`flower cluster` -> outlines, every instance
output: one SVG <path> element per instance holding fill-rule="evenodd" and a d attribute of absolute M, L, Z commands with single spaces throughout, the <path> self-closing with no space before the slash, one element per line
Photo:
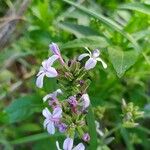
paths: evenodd
<path fill-rule="evenodd" d="M 53 54 L 52 56 L 42 62 L 42 65 L 37 75 L 36 86 L 42 89 L 45 75 L 47 78 L 57 77 L 57 82 L 60 89 L 58 89 L 52 93 L 48 94 L 43 98 L 43 102 L 48 102 L 48 106 L 44 109 L 42 113 L 45 118 L 43 125 L 47 130 L 49 134 L 54 134 L 57 130 L 62 133 L 66 134 L 66 138 L 63 145 L 63 150 L 84 150 L 85 146 L 81 143 L 73 148 L 73 142 L 76 135 L 85 142 L 89 143 L 90 139 L 90 135 L 88 133 L 88 128 L 86 120 L 86 117 L 90 103 L 90 99 L 87 93 L 87 88 L 89 87 L 90 81 L 88 77 L 88 71 L 96 66 L 98 60 L 101 62 L 104 68 L 107 67 L 106 63 L 99 57 L 101 52 L 97 49 L 91 52 L 87 47 L 88 53 L 81 54 L 77 59 L 67 60 L 69 61 L 64 61 L 61 55 L 58 45 L 52 42 L 49 47 Z M 56 69 L 52 65 L 57 61 L 59 61 L 60 67 Z M 90 57 L 86 61 L 84 66 L 84 61 L 80 61 L 86 57 Z M 60 150 L 60 146 L 57 140 L 56 145 L 58 150 Z"/>
<path fill-rule="evenodd" d="M 122 113 L 123 119 L 123 126 L 129 128 L 136 127 L 134 126 L 140 125 L 134 121 L 137 119 L 143 117 L 144 113 L 143 111 L 140 111 L 138 106 L 136 106 L 131 102 L 127 104 L 126 103 L 124 99 L 122 99 L 122 109 L 123 115 Z"/>

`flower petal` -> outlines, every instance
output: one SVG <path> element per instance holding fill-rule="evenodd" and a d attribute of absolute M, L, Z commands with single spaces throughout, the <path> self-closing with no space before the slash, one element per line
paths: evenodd
<path fill-rule="evenodd" d="M 56 107 L 53 112 L 53 118 L 61 118 L 62 110 L 60 107 Z"/>
<path fill-rule="evenodd" d="M 96 58 L 100 55 L 100 51 L 98 49 L 94 49 L 96 50 L 93 50 L 92 55 L 95 59 Z"/>
<path fill-rule="evenodd" d="M 97 58 L 96 60 L 101 62 L 105 70 L 107 68 L 107 64 L 100 58 Z"/>
<path fill-rule="evenodd" d="M 55 68 L 51 67 L 50 66 L 46 72 L 46 76 L 49 77 L 56 77 L 58 74 Z"/>
<path fill-rule="evenodd" d="M 73 144 L 73 139 L 72 139 L 68 137 L 69 138 L 66 138 L 63 144 L 63 149 L 66 150 L 72 150 Z"/>
<path fill-rule="evenodd" d="M 52 114 L 51 113 L 46 106 L 45 110 L 44 108 L 42 112 L 43 116 L 45 116 L 47 118 L 51 117 Z"/>
<path fill-rule="evenodd" d="M 37 75 L 38 76 L 42 74 L 43 72 L 44 74 L 44 68 L 42 67 L 41 66 Z"/>
<path fill-rule="evenodd" d="M 43 102 L 48 101 L 46 100 L 53 97 L 53 94 L 47 94 L 47 95 L 43 97 Z"/>
<path fill-rule="evenodd" d="M 47 61 L 47 67 L 52 66 L 54 62 L 55 61 L 60 57 L 57 55 L 52 55 L 54 56 L 49 57 Z"/>
<path fill-rule="evenodd" d="M 57 150 L 63 150 L 61 149 L 60 148 L 59 143 L 60 142 L 56 141 L 56 144 Z"/>
<path fill-rule="evenodd" d="M 90 69 L 94 68 L 97 62 L 97 60 L 93 58 L 89 58 L 86 62 L 85 67 L 86 70 L 90 70 Z"/>
<path fill-rule="evenodd" d="M 90 55 L 87 53 L 83 53 L 85 54 L 81 54 L 78 58 L 79 61 L 88 56 Z"/>
<path fill-rule="evenodd" d="M 86 108 L 90 105 L 90 99 L 88 94 L 83 94 L 81 98 L 83 101 L 83 107 Z"/>
<path fill-rule="evenodd" d="M 36 80 L 36 86 L 40 88 L 44 87 L 43 86 L 43 81 L 45 74 L 46 73 L 43 73 L 39 75 Z"/>
<path fill-rule="evenodd" d="M 44 128 L 44 130 L 49 122 L 49 119 L 45 119 L 43 124 Z"/>
<path fill-rule="evenodd" d="M 49 47 L 52 51 L 54 55 L 60 55 L 60 51 L 58 45 L 55 43 L 53 43 L 49 45 Z"/>
<path fill-rule="evenodd" d="M 47 126 L 47 130 L 49 134 L 54 134 L 55 132 L 54 122 L 50 121 Z"/>
<path fill-rule="evenodd" d="M 80 142 L 77 146 L 72 149 L 73 150 L 85 150 L 85 146 L 81 143 Z"/>

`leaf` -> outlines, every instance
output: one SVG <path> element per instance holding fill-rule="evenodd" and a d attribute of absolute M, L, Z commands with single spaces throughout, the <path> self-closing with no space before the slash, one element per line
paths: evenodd
<path fill-rule="evenodd" d="M 98 36 L 90 36 L 88 37 L 76 39 L 72 41 L 70 41 L 66 43 L 61 46 L 62 49 L 71 48 L 85 47 L 96 48 L 101 47 L 99 48 L 104 48 L 108 46 L 108 44 L 105 38 Z"/>
<path fill-rule="evenodd" d="M 126 71 L 127 70 L 135 63 L 137 59 L 138 53 L 137 53 L 134 51 L 125 51 L 119 50 L 121 49 L 117 47 L 115 48 L 109 48 L 108 50 L 110 61 L 112 62 L 113 66 L 117 73 L 118 77 L 124 76 L 123 75 Z"/>
<path fill-rule="evenodd" d="M 123 4 L 119 6 L 119 9 L 127 9 L 136 11 L 141 12 L 145 14 L 150 15 L 150 6 L 148 6 L 148 5 L 136 2 L 135 3 L 131 3 Z"/>
<path fill-rule="evenodd" d="M 89 150 L 96 150 L 97 148 L 97 135 L 95 121 L 94 114 L 93 114 L 91 106 L 90 105 L 88 113 L 87 118 L 88 127 L 90 136 L 91 137 L 90 141 L 89 145 L 90 143 L 89 147 Z"/>
<path fill-rule="evenodd" d="M 41 98 L 37 95 L 31 95 L 33 96 L 28 96 L 22 97 L 12 102 L 4 111 L 6 115 L 8 118 L 7 122 L 9 123 L 13 123 L 21 121 L 27 118 L 33 114 L 35 112 L 40 112 L 42 108 L 42 102 Z"/>
<path fill-rule="evenodd" d="M 79 25 L 71 23 L 65 22 L 61 22 L 63 23 L 58 23 L 58 26 L 62 29 L 67 31 L 73 34 L 77 37 L 79 38 L 89 36 L 100 35 L 95 31 L 91 29 L 91 28 L 87 26 Z"/>
<path fill-rule="evenodd" d="M 15 140 L 10 142 L 11 144 L 16 145 L 26 143 L 33 142 L 44 139 L 48 138 L 51 136 L 47 133 L 40 133 L 38 134 L 32 135 L 20 138 L 21 139 L 17 139 Z M 56 134 L 52 137 L 56 136 L 54 137 L 59 137 L 63 135 L 61 134 Z"/>
<path fill-rule="evenodd" d="M 117 23 L 113 20 L 109 19 L 111 18 L 106 17 L 103 15 L 99 13 L 98 15 L 95 11 L 87 9 L 86 7 L 82 6 L 68 0 L 62 0 L 65 2 L 73 6 L 74 6 L 80 10 L 93 17 L 99 20 L 103 23 L 108 26 L 115 31 L 119 32 L 121 34 L 133 44 L 135 49 L 138 51 L 140 51 L 140 48 L 138 44 L 129 33 L 127 33 L 124 31 L 122 26 Z"/>

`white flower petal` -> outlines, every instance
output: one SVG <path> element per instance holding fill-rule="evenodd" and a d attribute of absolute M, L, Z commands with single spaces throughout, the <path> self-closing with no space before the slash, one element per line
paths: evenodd
<path fill-rule="evenodd" d="M 53 112 L 53 118 L 61 118 L 62 110 L 60 107 L 56 107 Z"/>
<path fill-rule="evenodd" d="M 49 57 L 47 61 L 47 67 L 52 66 L 54 62 L 55 61 L 60 57 L 57 55 L 52 55 L 54 56 Z"/>
<path fill-rule="evenodd" d="M 88 56 L 90 55 L 86 53 L 82 54 L 78 57 L 78 59 L 79 61 Z"/>
<path fill-rule="evenodd" d="M 96 60 L 101 62 L 105 70 L 107 68 L 107 64 L 100 58 L 97 58 Z"/>
<path fill-rule="evenodd" d="M 51 121 L 50 121 L 47 126 L 47 130 L 49 134 L 54 134 L 55 132 L 55 127 L 53 122 Z"/>
<path fill-rule="evenodd" d="M 83 101 L 83 107 L 85 108 L 89 107 L 90 103 L 90 99 L 88 94 L 83 94 L 81 98 Z"/>
<path fill-rule="evenodd" d="M 47 106 L 42 112 L 43 116 L 47 117 L 45 118 L 50 118 L 52 114 L 51 113 L 48 109 Z"/>
<path fill-rule="evenodd" d="M 80 142 L 77 146 L 72 149 L 73 150 L 85 150 L 85 146 L 81 143 Z"/>
<path fill-rule="evenodd" d="M 85 65 L 85 69 L 88 70 L 89 70 L 95 67 L 96 66 L 97 60 L 93 58 L 89 58 L 86 62 Z"/>
<path fill-rule="evenodd" d="M 49 67 L 46 73 L 46 76 L 49 77 L 56 77 L 58 74 L 55 68 L 51 67 Z"/>
<path fill-rule="evenodd" d="M 98 49 L 94 49 L 96 50 L 93 50 L 92 55 L 95 59 L 96 58 L 100 55 L 100 51 Z"/>
<path fill-rule="evenodd" d="M 49 119 L 45 119 L 43 124 L 44 128 L 44 130 L 49 122 Z"/>
<path fill-rule="evenodd" d="M 47 94 L 47 95 L 43 97 L 43 102 L 48 101 L 46 100 L 53 97 L 53 94 Z"/>
<path fill-rule="evenodd" d="M 69 138 L 66 138 L 63 144 L 63 149 L 66 150 L 72 150 L 73 144 L 73 139 Z"/>
<path fill-rule="evenodd" d="M 60 142 L 56 141 L 56 144 L 57 150 L 63 150 L 61 149 L 60 148 L 59 143 Z"/>
<path fill-rule="evenodd" d="M 43 86 L 43 81 L 45 74 L 46 73 L 43 73 L 37 77 L 36 82 L 36 86 L 40 88 L 44 87 Z"/>

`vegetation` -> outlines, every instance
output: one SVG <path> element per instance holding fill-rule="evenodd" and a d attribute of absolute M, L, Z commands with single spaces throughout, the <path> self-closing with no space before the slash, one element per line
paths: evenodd
<path fill-rule="evenodd" d="M 91 50 L 100 49 L 101 56 L 107 65 L 107 69 L 103 69 L 102 65 L 98 65 L 89 72 L 89 79 L 91 83 L 88 89 L 88 93 L 90 97 L 91 105 L 86 119 L 88 124 L 91 139 L 89 143 L 84 145 L 90 150 L 125 150 L 136 150 L 141 149 L 148 150 L 150 141 L 149 137 L 150 133 L 150 51 L 150 0 L 87 0 L 27 0 L 1 0 L 0 5 L 0 85 L 0 149 L 10 150 L 14 149 L 19 150 L 33 149 L 34 150 L 48 150 L 46 149 L 56 150 L 56 145 L 55 143 L 58 139 L 61 146 L 65 138 L 63 134 L 57 133 L 53 136 L 48 134 L 43 128 L 43 123 L 44 119 L 41 113 L 45 106 L 42 99 L 45 95 L 57 89 L 57 79 L 44 78 L 44 88 L 38 89 L 35 84 L 36 80 L 36 76 L 43 60 L 52 54 L 48 46 L 50 43 L 54 42 L 58 44 L 63 58 L 67 60 L 86 52 L 85 47 L 87 47 Z M 76 139 L 75 144 L 82 140 Z M 54 66 L 58 67 L 59 63 Z"/>

